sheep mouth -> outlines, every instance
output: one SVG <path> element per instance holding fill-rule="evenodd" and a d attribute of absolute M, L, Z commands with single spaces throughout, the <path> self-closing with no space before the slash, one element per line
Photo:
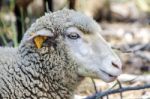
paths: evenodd
<path fill-rule="evenodd" d="M 106 75 L 107 75 L 111 78 L 117 78 L 117 76 L 111 74 L 104 71 L 105 70 L 99 70 L 102 72 Z"/>

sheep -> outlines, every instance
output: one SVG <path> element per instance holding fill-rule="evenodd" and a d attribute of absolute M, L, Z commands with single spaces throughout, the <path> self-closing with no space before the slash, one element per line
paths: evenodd
<path fill-rule="evenodd" d="M 115 80 L 117 76 L 121 74 L 121 62 L 119 58 L 113 51 L 107 43 L 100 34 L 101 30 L 100 26 L 91 18 L 86 16 L 82 13 L 71 10 L 64 9 L 51 13 L 47 13 L 40 18 L 36 20 L 26 32 L 18 48 L 0 48 L 0 99 L 73 99 L 73 95 L 76 88 L 85 77 L 99 78 L 107 82 L 110 82 Z"/>

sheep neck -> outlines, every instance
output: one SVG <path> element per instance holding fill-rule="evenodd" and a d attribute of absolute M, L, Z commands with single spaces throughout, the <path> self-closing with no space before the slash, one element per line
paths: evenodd
<path fill-rule="evenodd" d="M 22 80 L 22 86 L 26 89 L 27 89 L 30 94 L 31 95 L 40 97 L 42 96 L 53 99 L 68 99 L 73 96 L 73 93 L 75 89 L 81 80 L 78 76 L 76 72 L 77 66 L 77 64 L 69 57 L 64 49 L 59 50 L 55 50 L 47 47 L 44 47 L 39 50 L 31 50 L 31 48 L 21 48 L 21 50 L 19 52 L 21 56 L 19 57 L 22 59 L 20 65 L 18 64 L 19 67 L 22 72 L 25 76 L 25 80 L 23 77 Z M 34 49 L 34 47 L 30 46 L 31 47 Z"/>

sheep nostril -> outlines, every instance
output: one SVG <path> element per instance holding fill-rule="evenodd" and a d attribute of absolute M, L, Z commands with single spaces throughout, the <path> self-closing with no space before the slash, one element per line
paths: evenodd
<path fill-rule="evenodd" d="M 117 68 L 120 69 L 119 65 L 118 65 L 113 62 L 112 61 L 112 65 Z"/>

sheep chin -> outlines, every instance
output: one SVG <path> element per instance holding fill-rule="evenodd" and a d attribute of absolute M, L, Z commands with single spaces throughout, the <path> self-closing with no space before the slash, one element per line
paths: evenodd
<path fill-rule="evenodd" d="M 113 75 L 99 69 L 95 69 L 97 68 L 88 70 L 81 68 L 83 69 L 79 68 L 81 69 L 78 69 L 78 73 L 79 77 L 83 78 L 88 77 L 95 79 L 100 79 L 104 81 L 105 82 L 111 82 L 117 79 L 117 76 L 113 76 Z"/>

